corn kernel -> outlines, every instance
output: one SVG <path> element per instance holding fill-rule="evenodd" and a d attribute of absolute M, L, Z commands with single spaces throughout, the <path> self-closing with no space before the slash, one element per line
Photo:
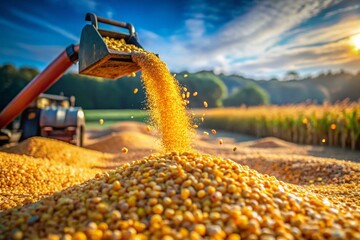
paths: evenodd
<path fill-rule="evenodd" d="M 184 201 L 185 200 L 190 196 L 190 191 L 188 189 L 184 188 L 181 190 L 181 197 Z"/>
<path fill-rule="evenodd" d="M 121 150 L 121 151 L 123 154 L 127 154 L 128 153 L 128 149 L 125 147 L 124 146 Z"/>
<path fill-rule="evenodd" d="M 153 207 L 153 212 L 156 214 L 161 214 L 163 211 L 164 210 L 162 205 L 160 204 L 158 204 Z"/>

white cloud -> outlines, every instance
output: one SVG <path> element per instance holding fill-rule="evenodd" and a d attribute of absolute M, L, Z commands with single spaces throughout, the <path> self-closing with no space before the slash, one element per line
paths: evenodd
<path fill-rule="evenodd" d="M 75 41 L 79 41 L 79 38 L 73 34 L 65 30 L 46 21 L 36 16 L 31 15 L 17 9 L 14 9 L 14 8 L 10 10 L 12 13 L 18 17 L 30 22 L 31 22 L 40 26 L 48 29 L 58 33 L 59 34 L 65 37 Z"/>
<path fill-rule="evenodd" d="M 338 9 L 335 10 L 327 13 L 324 17 L 325 18 L 333 17 L 334 16 L 340 14 L 346 13 L 360 8 L 360 5 L 353 5 L 351 6 L 350 6 Z"/>
<path fill-rule="evenodd" d="M 185 30 L 188 34 L 186 38 L 176 34 L 167 39 L 159 37 L 154 41 L 147 41 L 145 36 L 145 47 L 152 51 L 159 53 L 162 58 L 167 62 L 171 69 L 177 71 L 187 69 L 194 71 L 204 69 L 214 69 L 228 73 L 243 73 L 254 76 L 258 72 L 266 72 L 271 66 L 260 65 L 261 61 L 268 62 L 267 58 L 272 59 L 268 55 L 273 49 L 284 52 L 273 55 L 280 59 L 288 50 L 288 46 L 274 47 L 286 34 L 297 34 L 296 27 L 300 24 L 316 15 L 328 7 L 339 2 L 338 0 L 314 0 L 292 1 L 288 0 L 266 1 L 261 1 L 253 8 L 249 10 L 243 15 L 239 15 L 221 27 L 219 31 L 210 35 L 206 34 L 209 26 L 200 21 L 206 21 L 206 14 L 203 12 L 212 13 L 216 10 L 210 8 L 200 0 L 196 0 L 188 16 L 190 17 L 184 24 Z M 255 58 L 254 63 L 259 62 L 258 69 L 253 68 L 247 63 L 233 63 L 240 58 Z M 306 42 L 299 37 L 297 37 L 298 44 L 302 44 Z M 294 63 L 291 67 L 297 68 Z M 327 34 L 324 29 L 322 34 Z M 143 36 L 140 35 L 140 43 Z"/>
<path fill-rule="evenodd" d="M 306 30 L 297 35 L 292 39 L 291 43 L 285 46 L 289 48 L 298 46 L 309 45 L 319 43 L 326 43 L 336 41 L 342 38 L 356 34 L 360 33 L 360 19 L 357 15 L 357 17 L 351 17 L 345 18 L 335 24 L 327 26 L 323 26 L 315 27 Z"/>
<path fill-rule="evenodd" d="M 203 50 L 207 51 L 212 48 L 216 49 L 212 54 L 221 54 L 224 52 L 231 52 L 231 58 L 256 56 L 267 51 L 267 49 L 273 46 L 280 40 L 282 35 L 306 20 L 319 13 L 319 12 L 333 3 L 331 0 L 319 1 L 308 0 L 302 1 L 284 1 L 263 1 L 245 15 L 237 18 L 225 25 L 222 30 L 212 37 L 211 46 L 205 46 Z M 212 43 L 216 43 L 215 47 Z"/>
<path fill-rule="evenodd" d="M 310 29 L 306 32 L 296 35 L 288 44 L 276 47 L 261 55 L 255 60 L 233 64 L 233 71 L 254 72 L 253 76 L 279 75 L 291 70 L 301 70 L 311 68 L 321 70 L 326 70 L 330 69 L 337 70 L 342 68 L 351 71 L 356 71 L 353 62 L 359 62 L 360 56 L 353 52 L 351 38 L 337 39 L 356 33 L 360 33 L 360 17 L 356 18 L 347 18 L 334 25 L 328 26 L 322 26 Z M 359 69 L 360 64 L 357 68 Z"/>

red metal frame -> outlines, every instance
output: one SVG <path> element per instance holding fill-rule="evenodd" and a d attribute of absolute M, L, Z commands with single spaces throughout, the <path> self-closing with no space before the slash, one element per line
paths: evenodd
<path fill-rule="evenodd" d="M 3 110 L 0 114 L 0 129 L 4 127 L 17 117 L 20 113 L 24 111 L 27 106 L 38 97 L 41 93 L 45 91 L 59 79 L 65 72 L 74 62 L 70 59 L 65 49 L 46 69 L 39 74 L 18 94 Z M 79 50 L 79 45 L 74 45 L 74 50 L 77 54 Z"/>

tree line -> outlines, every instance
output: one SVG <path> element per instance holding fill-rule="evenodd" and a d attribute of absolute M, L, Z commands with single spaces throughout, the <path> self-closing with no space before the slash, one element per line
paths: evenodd
<path fill-rule="evenodd" d="M 194 73 L 184 72 L 176 73 L 176 78 L 182 86 L 186 87 L 191 93 L 197 91 L 199 95 L 190 98 L 190 108 L 203 108 L 203 101 L 207 101 L 209 107 L 274 104 L 281 105 L 299 103 L 309 101 L 320 103 L 325 101 L 332 102 L 340 101 L 346 98 L 355 101 L 360 98 L 360 74 L 354 75 L 346 72 L 330 73 L 324 73 L 315 77 L 296 80 L 281 81 L 274 79 L 268 81 L 264 80 L 255 80 L 236 75 L 215 74 L 211 71 L 202 71 Z M 140 79 L 140 72 L 134 77 L 125 77 L 115 80 L 110 80 L 101 78 L 85 76 L 73 73 L 67 73 L 48 89 L 46 93 L 55 94 L 62 94 L 66 96 L 75 96 L 77 105 L 87 109 L 146 109 L 146 94 Z M 38 73 L 36 69 L 29 67 L 23 67 L 17 68 L 11 64 L 0 65 L 0 109 L 4 108 Z M 134 94 L 135 87 L 140 91 Z"/>

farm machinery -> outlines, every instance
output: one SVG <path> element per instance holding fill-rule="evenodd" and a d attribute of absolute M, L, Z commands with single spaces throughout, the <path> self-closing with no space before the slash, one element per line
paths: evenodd
<path fill-rule="evenodd" d="M 20 136 L 19 140 L 21 141 L 34 136 L 41 136 L 60 140 L 71 143 L 75 145 L 81 146 L 83 145 L 85 121 L 83 110 L 79 107 L 75 107 L 75 97 L 71 96 L 70 98 L 60 95 L 44 94 L 40 94 L 21 114 L 17 122 L 13 120 L 12 133 L 20 132 Z"/>
<path fill-rule="evenodd" d="M 112 79 L 116 79 L 140 70 L 139 66 L 133 62 L 131 53 L 109 49 L 103 39 L 105 37 L 117 39 L 124 39 L 127 44 L 132 44 L 139 48 L 142 48 L 138 41 L 137 34 L 133 25 L 129 23 L 120 22 L 96 16 L 94 13 L 87 13 L 85 19 L 91 23 L 84 26 L 81 33 L 80 44 L 72 44 L 68 47 L 24 88 L 0 113 L 0 145 L 10 141 L 12 133 L 9 129 L 9 124 L 20 114 L 23 122 L 20 126 L 21 137 L 20 141 L 32 136 L 40 136 L 49 137 L 69 142 L 78 145 L 82 145 L 82 140 L 84 129 L 84 115 L 81 108 L 57 106 L 48 106 L 44 108 L 31 107 L 32 104 L 36 103 L 39 95 L 44 92 L 51 86 L 75 63 L 79 62 L 79 73 L 81 74 Z M 99 29 L 99 23 L 106 24 L 124 29 L 128 32 L 116 32 L 103 29 Z M 47 95 L 47 100 L 56 102 L 56 97 L 60 102 L 67 99 L 61 100 L 60 96 L 51 96 Z M 38 99 L 44 99 L 43 96 Z"/>

